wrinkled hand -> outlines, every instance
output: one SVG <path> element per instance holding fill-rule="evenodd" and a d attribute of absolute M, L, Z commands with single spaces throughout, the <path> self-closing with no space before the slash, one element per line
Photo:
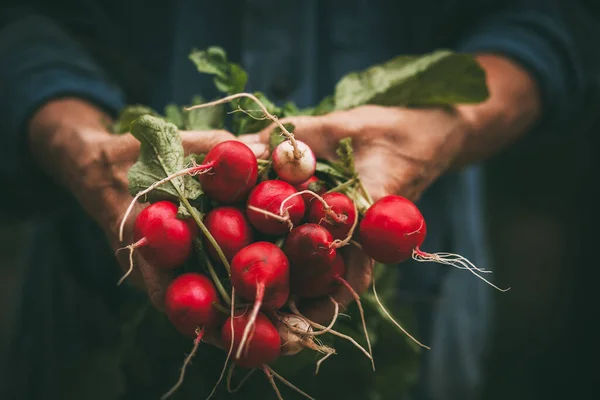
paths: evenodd
<path fill-rule="evenodd" d="M 430 184 L 452 165 L 462 147 L 469 130 L 468 125 L 459 113 L 437 109 L 411 109 L 395 107 L 363 106 L 351 110 L 336 112 L 322 116 L 302 116 L 285 119 L 280 122 L 292 122 L 295 126 L 294 137 L 310 145 L 318 158 L 330 161 L 336 160 L 336 148 L 341 138 L 352 137 L 356 169 L 364 185 L 375 201 L 388 194 L 400 194 L 415 201 Z M 344 249 L 347 271 L 346 279 L 359 294 L 365 291 L 371 282 L 372 264 L 369 258 L 357 248 L 350 245 Z M 324 323 L 329 322 L 334 308 L 327 298 L 303 310 L 310 319 Z M 259 133 L 240 137 L 246 144 L 268 143 L 270 134 L 275 126 L 271 126 Z M 342 287 L 333 297 L 345 306 L 354 299 L 349 291 Z"/>
<path fill-rule="evenodd" d="M 107 117 L 95 107 L 79 99 L 65 99 L 51 102 L 44 106 L 33 116 L 29 126 L 29 139 L 31 151 L 43 170 L 47 172 L 70 191 L 89 215 L 101 226 L 114 250 L 125 247 L 133 242 L 133 224 L 138 213 L 147 205 L 137 203 L 124 228 L 124 239 L 121 243 L 118 238 L 118 229 L 125 211 L 132 200 L 128 187 L 127 171 L 138 159 L 140 144 L 131 134 L 115 135 L 108 133 L 103 122 Z M 170 280 L 170 273 L 152 267 L 134 252 L 134 270 L 126 280 L 147 291 L 152 302 L 159 310 L 164 310 L 164 293 Z M 205 153 L 218 143 L 235 138 L 227 131 L 183 131 L 181 135 L 186 155 L 190 153 Z M 126 249 L 117 253 L 118 260 L 125 273 L 129 267 L 129 253 Z"/>

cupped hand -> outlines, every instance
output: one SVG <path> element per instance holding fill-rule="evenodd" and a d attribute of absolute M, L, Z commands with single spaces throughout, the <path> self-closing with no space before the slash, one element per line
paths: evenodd
<path fill-rule="evenodd" d="M 337 160 L 336 149 L 341 139 L 351 137 L 355 156 L 355 166 L 361 180 L 374 201 L 386 195 L 395 194 L 404 196 L 414 201 L 418 199 L 426 188 L 452 165 L 459 155 L 469 130 L 469 125 L 459 112 L 439 109 L 412 109 L 396 107 L 363 106 L 350 110 L 335 112 L 321 116 L 303 116 L 281 119 L 281 123 L 292 122 L 295 127 L 294 134 L 296 138 L 308 144 L 318 158 L 330 161 Z M 343 251 L 347 269 L 346 279 L 359 295 L 364 292 L 372 281 L 372 262 L 359 248 L 349 245 Z M 303 311 L 306 316 L 321 323 L 329 322 L 333 312 L 332 302 L 326 299 L 310 305 Z M 268 144 L 273 125 L 256 134 L 245 135 L 239 138 L 247 144 Z M 343 305 L 349 304 L 354 298 L 345 287 L 340 287 L 333 297 Z"/>

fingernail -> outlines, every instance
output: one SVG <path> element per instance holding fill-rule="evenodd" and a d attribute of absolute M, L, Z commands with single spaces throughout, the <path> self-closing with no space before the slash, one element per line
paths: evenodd
<path fill-rule="evenodd" d="M 248 146 L 253 152 L 257 158 L 259 158 L 264 155 L 267 151 L 267 147 L 265 144 L 261 143 L 249 143 Z"/>

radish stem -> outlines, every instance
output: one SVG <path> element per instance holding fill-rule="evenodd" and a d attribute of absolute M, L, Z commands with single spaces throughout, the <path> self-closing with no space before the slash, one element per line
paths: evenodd
<path fill-rule="evenodd" d="M 223 286 L 208 256 L 204 253 L 203 249 L 202 244 L 199 238 L 195 238 L 195 243 L 198 250 L 204 257 L 203 257 L 205 261 L 210 275 L 219 293 L 227 305 L 231 304 L 231 300 L 227 292 Z"/>

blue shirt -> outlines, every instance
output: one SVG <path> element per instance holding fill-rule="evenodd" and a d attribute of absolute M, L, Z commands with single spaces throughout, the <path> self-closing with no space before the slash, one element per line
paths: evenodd
<path fill-rule="evenodd" d="M 537 81 L 542 94 L 543 113 L 538 130 L 566 125 L 582 107 L 588 76 L 582 61 L 581 44 L 575 41 L 572 30 L 553 1 L 436 0 L 402 1 L 315 0 L 283 2 L 265 0 L 205 2 L 194 0 L 181 0 L 174 2 L 65 0 L 52 2 L 51 8 L 35 1 L 15 1 L 0 12 L 0 114 L 2 142 L 0 149 L 0 182 L 5 190 L 1 201 L 18 211 L 36 214 L 36 232 L 28 260 L 30 266 L 21 309 L 19 340 L 15 346 L 23 357 L 16 357 L 14 386 L 26 387 L 32 398 L 55 384 L 52 372 L 42 366 L 75 353 L 87 332 L 71 321 L 81 317 L 94 327 L 101 314 L 111 319 L 121 300 L 113 285 L 118 276 L 112 255 L 99 229 L 84 214 L 73 200 L 38 171 L 26 148 L 24 129 L 28 118 L 42 103 L 65 94 L 83 97 L 114 114 L 126 103 L 145 103 L 160 109 L 168 102 L 187 103 L 192 95 L 217 96 L 208 77 L 198 74 L 186 57 L 190 49 L 218 45 L 226 49 L 231 59 L 242 63 L 250 75 L 249 89 L 265 91 L 275 101 L 293 100 L 300 106 L 310 106 L 332 91 L 336 81 L 349 71 L 362 69 L 400 54 L 423 53 L 444 47 L 459 51 L 500 53 L 523 65 Z M 423 360 L 421 384 L 414 393 L 419 399 L 475 399 L 481 382 L 481 368 L 489 327 L 489 297 L 491 289 L 467 272 L 429 264 L 407 264 L 403 265 L 404 277 L 398 288 L 398 301 L 410 302 L 420 311 L 424 340 L 434 348 Z M 426 191 L 419 205 L 429 225 L 424 250 L 458 252 L 477 264 L 489 267 L 482 206 L 482 177 L 480 167 L 473 166 L 459 173 L 447 174 Z M 91 317 L 76 307 L 80 295 L 91 297 L 97 309 Z M 71 291 L 63 291 L 65 280 L 78 282 Z M 53 338 L 51 332 L 61 329 L 71 334 Z M 34 327 L 50 327 L 41 339 Z M 62 317 L 70 309 L 69 318 Z"/>

